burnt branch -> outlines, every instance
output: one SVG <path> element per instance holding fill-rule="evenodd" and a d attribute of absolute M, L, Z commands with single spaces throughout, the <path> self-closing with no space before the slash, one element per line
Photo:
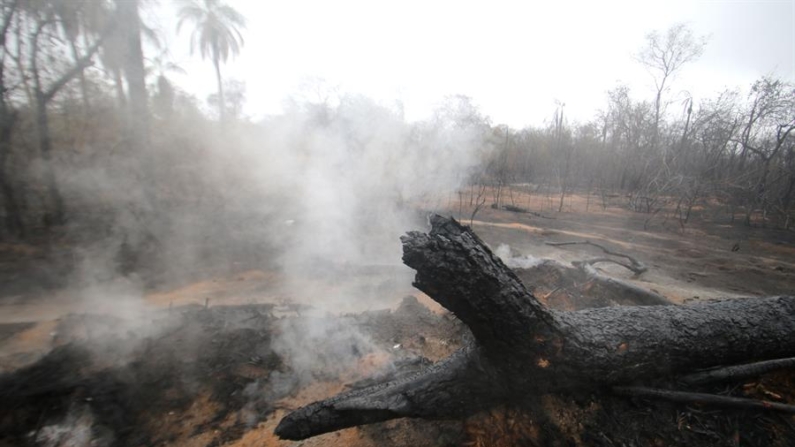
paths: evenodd
<path fill-rule="evenodd" d="M 612 263 L 618 265 L 627 269 L 631 271 L 637 275 L 644 273 L 648 269 L 644 266 L 638 269 L 638 267 L 609 258 L 596 258 L 583 261 L 576 261 L 571 264 L 578 267 L 585 265 L 594 265 L 598 263 Z"/>
<path fill-rule="evenodd" d="M 795 369 L 795 358 L 784 358 L 746 364 L 715 368 L 704 371 L 689 374 L 680 378 L 679 381 L 688 385 L 699 385 L 707 383 L 750 378 L 755 377 L 773 371 L 784 369 Z"/>
<path fill-rule="evenodd" d="M 619 257 L 629 260 L 630 264 L 623 263 L 609 258 L 597 258 L 585 261 L 578 261 L 579 264 L 593 265 L 602 262 L 610 262 L 621 266 L 628 269 L 637 275 L 647 272 L 649 268 L 631 256 L 610 250 L 603 246 L 586 240 L 587 241 L 554 242 L 546 242 L 546 245 L 558 247 L 560 246 L 577 245 L 589 245 L 601 249 L 604 253 L 612 256 Z"/>
<path fill-rule="evenodd" d="M 428 419 L 445 419 L 468 416 L 471 408 L 486 408 L 497 405 L 507 398 L 506 390 L 500 388 L 498 374 L 482 357 L 477 347 L 470 345 L 423 371 L 404 379 L 346 392 L 332 398 L 310 404 L 291 413 L 281 420 L 274 433 L 283 439 L 298 440 L 339 429 L 404 417 L 416 417 Z"/>
<path fill-rule="evenodd" d="M 787 413 L 795 413 L 795 405 L 792 405 L 754 399 L 733 397 L 702 393 L 675 391 L 661 389 L 640 387 L 614 387 L 613 391 L 617 394 L 624 396 L 666 401 L 689 404 L 696 404 L 724 408 L 747 409 L 754 410 L 775 411 Z"/>

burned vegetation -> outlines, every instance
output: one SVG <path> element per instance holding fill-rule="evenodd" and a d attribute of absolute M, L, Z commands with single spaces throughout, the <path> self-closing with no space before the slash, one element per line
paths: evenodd
<path fill-rule="evenodd" d="M 109 316 L 92 315 L 68 317 L 61 320 L 57 332 L 65 334 L 78 330 L 85 337 L 57 347 L 36 363 L 2 377 L 3 407 L 2 425 L 3 439 L 10 445 L 59 445 L 82 431 L 84 436 L 97 439 L 100 445 L 155 445 L 184 438 L 186 429 L 195 433 L 212 432 L 212 444 L 218 445 L 240 436 L 260 415 L 272 411 L 273 397 L 281 391 L 274 388 L 268 378 L 286 367 L 269 346 L 274 325 L 268 306 L 242 306 L 204 309 L 197 307 L 160 312 L 146 316 L 156 320 L 157 334 L 141 337 L 133 329 L 125 335 L 109 336 L 109 328 L 125 323 Z M 231 413 L 237 417 L 226 420 Z"/>
<path fill-rule="evenodd" d="M 778 369 L 791 363 L 787 358 L 795 351 L 792 334 L 795 329 L 795 299 L 787 297 L 747 300 L 729 300 L 690 306 L 622 306 L 563 313 L 544 307 L 471 230 L 450 219 L 434 216 L 429 234 L 412 232 L 403 238 L 405 263 L 417 271 L 414 285 L 452 312 L 471 330 L 473 337 L 454 355 L 411 377 L 345 393 L 301 408 L 283 419 L 275 432 L 285 439 L 302 439 L 329 431 L 402 417 L 441 419 L 465 417 L 505 403 L 539 409 L 547 397 L 581 399 L 583 395 L 610 394 L 635 399 L 658 399 L 711 407 L 794 413 L 795 405 L 676 389 L 678 383 L 713 381 L 693 379 L 692 373 L 715 367 L 715 380 L 742 379 L 767 369 Z M 792 430 L 788 419 L 781 419 L 782 428 Z M 764 442 L 787 441 L 774 435 Z M 783 359 L 773 363 L 753 363 L 771 359 Z M 729 371 L 724 367 L 743 364 Z"/>
<path fill-rule="evenodd" d="M 72 315 L 61 319 L 54 333 L 66 341 L 32 364 L 1 376 L 0 445 L 103 445 L 133 446 L 196 443 L 200 445 L 228 445 L 279 411 L 293 407 L 297 395 L 316 383 L 326 383 L 330 389 L 366 387 L 372 380 L 388 380 L 419 369 L 459 347 L 464 327 L 449 315 L 435 315 L 413 298 L 407 298 L 396 311 L 376 311 L 346 316 L 298 316 L 289 306 L 251 305 L 209 307 L 193 306 L 150 312 L 134 323 L 106 315 Z M 304 324 L 329 327 L 334 334 L 328 341 L 307 340 L 289 348 L 303 350 L 301 354 L 315 358 L 313 368 L 307 368 L 279 342 L 287 332 L 292 340 Z M 369 335 L 366 343 L 356 336 L 338 335 L 342 327 Z M 413 353 L 422 348 L 431 359 Z"/>
<path fill-rule="evenodd" d="M 546 260 L 526 269 L 509 270 L 471 230 L 450 219 L 434 217 L 431 233 L 410 232 L 404 239 L 404 261 L 418 272 L 414 284 L 450 311 L 433 312 L 410 296 L 396 309 L 339 316 L 298 314 L 287 305 L 191 306 L 153 311 L 132 322 L 105 315 L 73 315 L 61 319 L 53 333 L 55 348 L 39 360 L 0 377 L 3 405 L 0 411 L 0 445 L 244 445 L 278 443 L 273 434 L 289 439 L 313 437 L 321 445 L 790 445 L 794 438 L 795 380 L 792 365 L 795 306 L 790 297 L 723 301 L 690 305 L 645 301 L 621 283 L 584 268 Z M 334 328 L 285 348 L 284 334 L 292 340 L 308 326 Z M 320 359 L 307 367 L 300 355 Z M 321 434 L 359 425 L 353 432 Z M 340 336 L 338 328 L 353 328 Z"/>

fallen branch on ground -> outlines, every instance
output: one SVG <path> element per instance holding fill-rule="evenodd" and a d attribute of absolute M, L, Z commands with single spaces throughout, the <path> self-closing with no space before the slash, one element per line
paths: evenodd
<path fill-rule="evenodd" d="M 665 400 L 680 403 L 706 405 L 721 408 L 747 409 L 776 411 L 788 413 L 795 413 L 795 405 L 792 405 L 754 399 L 715 395 L 713 394 L 675 391 L 660 389 L 640 387 L 614 387 L 612 390 L 617 394 L 630 397 Z"/>
<path fill-rule="evenodd" d="M 560 246 L 575 245 L 587 245 L 599 248 L 606 254 L 627 259 L 631 264 L 624 263 L 608 258 L 599 258 L 583 261 L 576 261 L 580 264 L 593 265 L 597 263 L 610 262 L 621 266 L 631 271 L 637 275 L 639 275 L 649 270 L 645 265 L 628 255 L 610 250 L 601 245 L 585 240 L 587 241 L 555 242 L 546 242 L 546 245 L 558 247 Z"/>
<path fill-rule="evenodd" d="M 743 379 L 758 376 L 768 372 L 783 369 L 795 369 L 795 358 L 785 358 L 747 364 L 716 368 L 689 374 L 680 378 L 679 381 L 689 385 L 697 385 L 707 383 L 731 380 Z"/>

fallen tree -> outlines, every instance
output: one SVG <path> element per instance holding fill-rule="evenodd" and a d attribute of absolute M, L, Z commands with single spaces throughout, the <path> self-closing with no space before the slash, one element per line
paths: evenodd
<path fill-rule="evenodd" d="M 788 357 L 795 355 L 795 297 L 775 297 L 678 306 L 614 307 L 568 312 L 550 310 L 530 294 L 512 270 L 505 266 L 470 229 L 453 220 L 434 215 L 430 233 L 411 232 L 402 238 L 405 263 L 417 271 L 414 285 L 456 315 L 472 331 L 472 340 L 453 356 L 414 375 L 395 381 L 351 391 L 308 405 L 287 415 L 276 428 L 276 435 L 286 439 L 302 439 L 343 428 L 404 417 L 435 419 L 460 418 L 503 403 L 524 402 L 548 393 L 614 389 L 618 394 L 686 400 L 685 393 L 658 392 L 636 384 L 656 384 L 710 368 Z M 776 410 L 775 406 L 762 403 L 757 407 Z M 691 398 L 710 403 L 701 394 Z"/>

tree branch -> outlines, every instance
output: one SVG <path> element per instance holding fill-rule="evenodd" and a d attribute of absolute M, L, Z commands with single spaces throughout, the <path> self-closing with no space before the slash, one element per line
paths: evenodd
<path fill-rule="evenodd" d="M 58 92 L 62 88 L 86 68 L 92 64 L 92 59 L 99 49 L 104 40 L 106 33 L 103 33 L 89 49 L 87 53 L 77 61 L 75 65 L 68 71 L 61 76 L 47 91 L 43 93 L 44 102 L 48 103 Z"/>
<path fill-rule="evenodd" d="M 612 390 L 617 394 L 625 396 L 652 399 L 657 399 L 680 403 L 700 404 L 724 408 L 747 409 L 772 411 L 776 411 L 788 413 L 795 413 L 795 405 L 791 405 L 753 399 L 714 395 L 713 394 L 675 391 L 654 388 L 638 387 L 613 387 Z"/>
<path fill-rule="evenodd" d="M 596 247 L 600 249 L 606 254 L 627 259 L 631 262 L 631 266 L 608 258 L 600 258 L 584 261 L 580 261 L 578 263 L 592 265 L 601 262 L 612 262 L 628 269 L 639 275 L 649 270 L 645 265 L 641 263 L 634 258 L 628 255 L 610 250 L 601 245 L 585 240 L 587 241 L 555 242 L 546 242 L 546 245 L 558 247 L 558 246 L 577 245 L 588 245 Z"/>
<path fill-rule="evenodd" d="M 784 358 L 747 364 L 722 367 L 694 373 L 683 376 L 678 381 L 690 385 L 697 385 L 714 382 L 742 379 L 759 376 L 768 372 L 781 369 L 795 368 L 795 358 Z"/>
<path fill-rule="evenodd" d="M 468 416 L 471 408 L 489 408 L 509 398 L 507 390 L 501 387 L 497 373 L 482 356 L 477 347 L 469 345 L 448 358 L 421 372 L 401 380 L 350 391 L 322 401 L 314 403 L 293 412 L 282 419 L 274 432 L 282 439 L 298 440 L 339 429 L 404 417 L 417 417 L 429 419 L 445 419 Z"/>
<path fill-rule="evenodd" d="M 5 48 L 6 44 L 6 35 L 11 24 L 19 2 L 19 0 L 13 0 L 8 7 L 3 23 L 0 27 L 0 46 Z"/>

